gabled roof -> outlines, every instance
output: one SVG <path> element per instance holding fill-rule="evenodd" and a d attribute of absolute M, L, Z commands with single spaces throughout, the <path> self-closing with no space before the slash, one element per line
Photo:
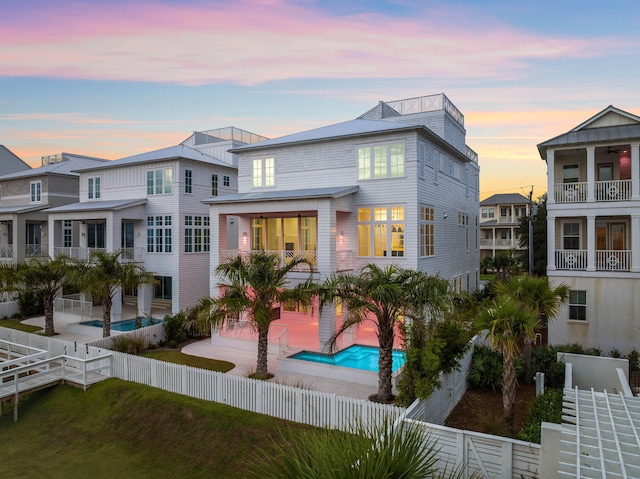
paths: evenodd
<path fill-rule="evenodd" d="M 0 145 L 0 175 L 12 173 L 17 171 L 28 170 L 32 167 L 29 165 L 7 148 L 3 145 Z"/>
<path fill-rule="evenodd" d="M 303 199 L 326 198 L 337 198 L 357 192 L 360 187 L 356 186 L 317 188 L 279 191 L 269 191 L 233 194 L 217 197 L 202 201 L 202 203 L 209 204 L 242 203 L 255 202 L 276 201 L 280 200 Z"/>
<path fill-rule="evenodd" d="M 529 199 L 526 197 L 518 193 L 508 193 L 506 194 L 495 194 L 480 202 L 480 206 L 487 206 L 507 204 L 525 204 L 529 203 Z"/>
<path fill-rule="evenodd" d="M 83 172 L 102 169 L 113 168 L 135 164 L 152 162 L 164 160 L 171 160 L 180 158 L 203 162 L 214 165 L 223 166 L 229 168 L 235 168 L 235 167 L 218 159 L 187 146 L 181 144 L 135 155 L 111 161 L 106 164 L 93 167 L 78 169 L 78 171 Z"/>
<path fill-rule="evenodd" d="M 76 170 L 95 165 L 102 165 L 109 162 L 108 160 L 77 155 L 68 153 L 64 153 L 66 160 L 31 169 L 5 175 L 0 178 L 2 180 L 40 176 L 50 174 L 77 176 Z"/>
<path fill-rule="evenodd" d="M 36 205 L 24 205 L 10 206 L 0 207 L 0 215 L 5 214 L 20 214 L 46 209 L 48 206 L 48 204 L 40 204 Z"/>
<path fill-rule="evenodd" d="M 114 211 L 144 204 L 148 201 L 144 198 L 139 199 L 116 200 L 106 201 L 79 202 L 51 208 L 46 210 L 47 213 L 65 213 L 74 212 L 97 211 L 111 210 Z"/>
<path fill-rule="evenodd" d="M 228 151 L 233 153 L 276 146 L 304 143 L 311 143 L 341 137 L 359 136 L 390 132 L 417 130 L 424 130 L 428 131 L 433 135 L 427 128 L 421 125 L 379 120 L 355 119 L 293 134 L 233 149 Z"/>
<path fill-rule="evenodd" d="M 640 139 L 640 117 L 624 111 L 611 105 L 600 112 L 569 131 L 537 145 L 541 158 L 546 161 L 546 151 L 549 147 L 570 146 L 579 146 L 597 143 L 610 143 Z"/>

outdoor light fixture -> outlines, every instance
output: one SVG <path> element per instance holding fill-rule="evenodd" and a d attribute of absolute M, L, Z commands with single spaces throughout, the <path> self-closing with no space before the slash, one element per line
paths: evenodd
<path fill-rule="evenodd" d="M 243 232 L 242 239 L 243 245 L 246 245 L 247 243 L 247 233 L 245 232 Z"/>
<path fill-rule="evenodd" d="M 443 214 L 443 219 L 447 220 L 446 219 L 448 218 L 448 214 L 446 213 Z"/>

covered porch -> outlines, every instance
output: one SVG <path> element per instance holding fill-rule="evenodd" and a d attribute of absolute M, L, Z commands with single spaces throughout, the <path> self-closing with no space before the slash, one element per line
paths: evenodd
<path fill-rule="evenodd" d="M 48 256 L 48 232 L 47 215 L 42 212 L 44 207 L 40 205 L 35 207 L 31 206 L 27 207 L 21 206 L 0 208 L 0 261 L 17 263 L 23 261 L 27 258 L 39 256 Z"/>

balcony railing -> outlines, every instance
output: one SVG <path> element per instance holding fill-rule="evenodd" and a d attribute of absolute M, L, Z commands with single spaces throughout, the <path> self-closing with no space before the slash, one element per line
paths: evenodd
<path fill-rule="evenodd" d="M 108 251 L 104 248 L 67 247 L 54 247 L 54 256 L 64 255 L 79 260 L 87 260 L 95 251 Z M 122 248 L 123 253 L 120 257 L 120 262 L 140 262 L 143 260 L 144 248 Z"/>
<path fill-rule="evenodd" d="M 566 183 L 556 184 L 554 190 L 555 203 L 577 203 L 586 202 L 587 194 L 587 182 L 581 182 L 577 183 Z"/>
<path fill-rule="evenodd" d="M 9 244 L 0 244 L 0 258 L 8 258 L 12 259 L 13 257 L 13 245 Z"/>
<path fill-rule="evenodd" d="M 313 270 L 317 272 L 317 251 L 267 250 L 266 253 L 278 255 L 281 259 L 280 263 L 281 267 L 297 257 L 302 257 L 308 260 L 313 266 Z M 352 251 L 347 250 L 343 251 L 336 251 L 336 271 L 342 271 L 352 269 Z M 249 255 L 251 251 L 245 250 L 231 249 L 233 250 L 221 250 L 219 255 L 221 263 L 230 261 L 238 256 L 245 258 Z M 293 271 L 309 271 L 308 265 L 302 264 L 294 268 Z"/>
<path fill-rule="evenodd" d="M 480 239 L 480 246 L 489 246 L 516 247 L 518 246 L 518 240 L 514 239 L 503 239 L 500 238 L 496 239 Z"/>
<path fill-rule="evenodd" d="M 556 268 L 560 270 L 586 270 L 587 266 L 587 250 L 559 250 L 555 252 L 555 260 Z"/>
<path fill-rule="evenodd" d="M 595 195 L 596 201 L 614 201 L 629 200 L 631 197 L 631 188 L 632 190 L 631 180 L 612 180 L 610 181 L 599 181 L 595 182 Z"/>
<path fill-rule="evenodd" d="M 596 269 L 599 271 L 629 271 L 631 263 L 631 250 L 598 250 L 596 253 Z"/>
<path fill-rule="evenodd" d="M 48 256 L 48 244 L 26 244 L 25 247 L 25 257 Z"/>
<path fill-rule="evenodd" d="M 352 250 L 344 250 L 342 251 L 336 251 L 336 271 L 347 271 L 353 269 L 352 262 Z"/>

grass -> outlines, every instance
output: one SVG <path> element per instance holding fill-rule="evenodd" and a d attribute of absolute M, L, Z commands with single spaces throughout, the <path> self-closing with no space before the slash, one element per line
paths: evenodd
<path fill-rule="evenodd" d="M 154 359 L 194 367 L 221 372 L 225 372 L 229 371 L 235 367 L 233 363 L 226 361 L 212 359 L 199 357 L 185 354 L 179 351 L 173 350 L 149 350 L 140 355 Z"/>
<path fill-rule="evenodd" d="M 31 333 L 37 332 L 43 330 L 43 328 L 26 324 L 21 323 L 21 319 L 2 319 L 0 322 L 0 326 L 8 328 L 22 331 L 26 332 Z"/>
<path fill-rule="evenodd" d="M 275 444 L 290 440 L 294 433 L 311 428 L 215 403 L 203 401 L 116 379 L 110 379 L 93 386 L 86 391 L 70 386 L 61 386 L 31 394 L 20 402 L 19 421 L 14 424 L 8 404 L 0 418 L 0 451 L 3 477 L 69 479 L 91 477 L 95 479 L 119 477 L 133 477 L 141 479 L 187 477 L 192 479 L 219 477 L 235 479 L 250 476 L 246 460 L 260 457 L 258 451 L 263 449 L 274 450 Z"/>

